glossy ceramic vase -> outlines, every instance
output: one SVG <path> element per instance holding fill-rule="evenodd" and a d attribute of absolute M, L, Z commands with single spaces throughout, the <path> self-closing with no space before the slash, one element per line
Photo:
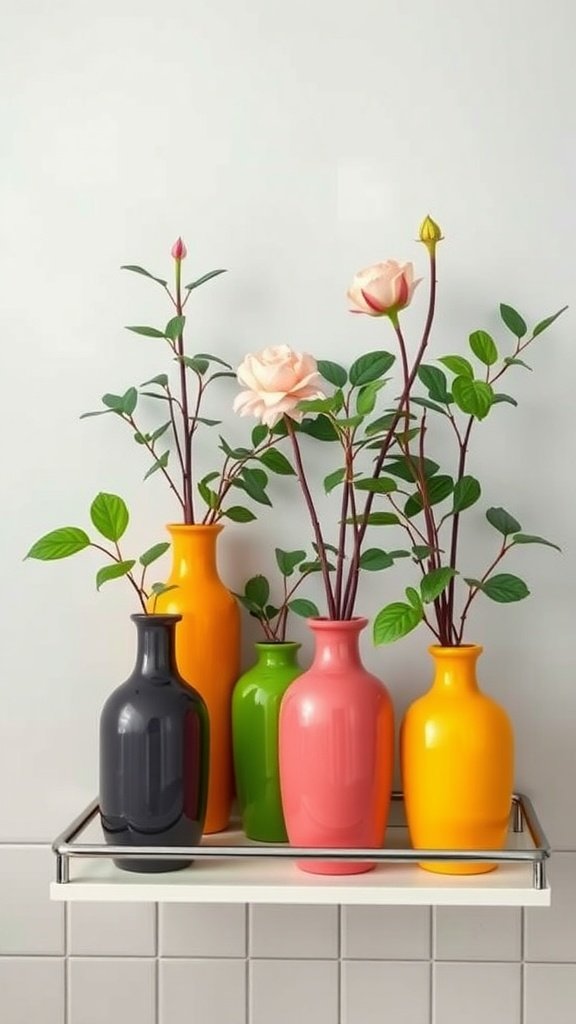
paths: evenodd
<path fill-rule="evenodd" d="M 156 610 L 180 615 L 181 620 L 176 633 L 176 657 L 179 670 L 184 679 L 201 694 L 208 708 L 210 724 L 210 762 L 209 785 L 205 832 L 212 833 L 224 830 L 228 825 L 233 792 L 231 733 L 231 692 L 240 672 L 240 621 L 237 603 L 218 576 L 216 556 L 217 538 L 224 527 L 217 525 L 169 525 L 168 530 L 172 539 L 173 565 L 167 584 L 176 588 L 158 598 Z"/>
<path fill-rule="evenodd" d="M 175 634 L 177 615 L 132 615 L 138 634 L 136 665 L 128 680 L 112 693 L 104 705 L 100 722 L 100 806 L 102 827 L 108 844 L 124 846 L 197 846 L 203 830 L 207 799 L 209 739 L 208 715 L 203 699 L 179 676 L 175 658 Z M 176 870 L 190 865 L 190 860 L 153 860 L 124 859 L 115 861 L 118 867 L 128 871 L 153 872 Z"/>
<path fill-rule="evenodd" d="M 482 646 L 433 647 L 429 649 L 435 664 L 435 676 L 431 689 L 408 708 L 401 729 L 401 766 L 407 818 L 412 844 L 416 848 L 468 850 L 502 849 L 505 845 L 513 794 L 513 733 L 507 714 L 497 703 L 479 690 L 476 675 L 476 662 L 482 651 Z M 478 874 L 493 870 L 496 865 L 488 862 L 425 862 L 420 865 L 427 870 L 450 874 Z"/>
<path fill-rule="evenodd" d="M 280 713 L 279 754 L 282 801 L 289 840 L 295 846 L 332 848 L 380 848 L 384 842 L 391 792 L 393 760 L 393 712 L 390 698 L 385 686 L 362 666 L 359 650 L 359 637 L 368 620 L 334 621 L 313 618 L 309 624 L 314 635 L 316 648 L 312 666 L 291 685 L 283 700 Z M 361 873 L 375 867 L 372 862 L 323 861 L 311 859 L 297 862 L 300 868 L 311 873 L 342 875 Z"/>
<path fill-rule="evenodd" d="M 300 643 L 256 643 L 257 661 L 238 681 L 233 692 L 232 715 L 233 749 L 236 786 L 244 831 L 249 838 L 265 842 L 286 842 L 287 836 L 281 801 L 278 759 L 278 725 L 281 702 L 289 686 L 302 672 L 297 659 Z"/>

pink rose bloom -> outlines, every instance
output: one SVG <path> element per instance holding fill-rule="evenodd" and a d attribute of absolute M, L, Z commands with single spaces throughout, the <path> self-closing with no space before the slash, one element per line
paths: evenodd
<path fill-rule="evenodd" d="M 379 316 L 398 312 L 410 303 L 414 291 L 421 279 L 415 280 L 413 266 L 410 262 L 402 264 L 394 260 L 388 260 L 360 271 L 355 276 L 347 295 L 352 305 L 351 312 Z"/>
<path fill-rule="evenodd" d="M 173 245 L 171 250 L 171 254 L 174 259 L 179 261 L 183 259 L 187 256 L 187 247 L 180 236 Z"/>
<path fill-rule="evenodd" d="M 302 419 L 303 413 L 296 408 L 300 400 L 324 398 L 325 394 L 321 387 L 321 381 L 316 361 L 311 355 L 296 352 L 285 345 L 268 347 L 256 354 L 247 354 L 237 371 L 238 382 L 246 388 L 234 399 L 234 411 L 243 416 L 253 415 L 271 429 L 285 415 L 299 423 Z"/>

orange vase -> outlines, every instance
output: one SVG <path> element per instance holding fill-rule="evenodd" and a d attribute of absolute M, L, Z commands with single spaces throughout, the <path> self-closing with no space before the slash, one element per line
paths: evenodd
<path fill-rule="evenodd" d="M 513 733 L 507 714 L 499 705 L 479 690 L 476 677 L 476 662 L 482 651 L 482 646 L 472 645 L 457 647 L 431 646 L 429 650 L 435 662 L 435 677 L 431 690 L 409 707 L 401 728 L 401 764 L 407 817 L 412 845 L 416 848 L 470 850 L 502 849 L 505 845 L 513 790 Z M 478 874 L 493 870 L 496 865 L 490 863 L 462 862 L 425 862 L 420 865 L 427 870 L 449 874 Z"/>
<path fill-rule="evenodd" d="M 233 687 L 240 673 L 240 623 L 238 605 L 217 574 L 216 539 L 224 527 L 217 525 L 169 525 L 167 529 L 172 539 L 173 565 L 167 584 L 176 588 L 158 598 L 155 611 L 179 615 L 183 618 L 176 628 L 176 658 L 180 675 L 201 694 L 208 708 L 210 731 L 209 782 L 205 834 L 224 830 L 228 825 L 233 794 L 231 735 L 231 698 Z"/>

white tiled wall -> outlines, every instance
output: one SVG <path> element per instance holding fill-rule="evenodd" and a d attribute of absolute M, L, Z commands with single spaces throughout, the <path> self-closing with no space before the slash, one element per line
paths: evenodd
<path fill-rule="evenodd" d="M 574 0 L 368 0 L 357 6 L 331 0 L 97 0 L 21 0 L 3 5 L 0 35 L 0 376 L 2 388 L 0 691 L 0 1024 L 462 1024 L 574 1024 L 576 1020 L 576 695 L 574 663 L 574 480 L 576 81 Z M 128 593 L 113 583 L 96 594 L 94 551 L 47 567 L 21 560 L 37 536 L 65 522 L 87 527 L 89 502 L 100 489 L 121 492 L 131 507 L 130 548 L 140 551 L 162 538 L 163 524 L 176 514 L 158 474 L 143 485 L 146 466 L 115 417 L 77 422 L 108 391 L 122 390 L 167 369 L 155 343 L 124 332 L 122 324 L 166 322 L 161 290 L 117 268 L 136 262 L 163 276 L 173 240 L 182 233 L 188 244 L 187 281 L 216 266 L 231 272 L 195 293 L 187 309 L 197 350 L 216 351 L 235 364 L 247 350 L 283 342 L 349 364 L 358 353 L 395 344 L 384 322 L 348 316 L 344 294 L 353 271 L 383 258 L 413 259 L 420 277 L 424 254 L 412 239 L 427 211 L 440 221 L 446 238 L 439 251 L 439 315 L 430 353 L 464 352 L 470 331 L 483 326 L 504 342 L 496 304 L 514 304 L 531 323 L 569 302 L 571 309 L 509 385 L 520 406 L 500 405 L 471 444 L 470 469 L 482 481 L 484 507 L 501 504 L 519 517 L 526 532 L 546 535 L 564 547 L 563 555 L 534 547 L 510 554 L 510 571 L 525 575 L 534 597 L 516 606 L 477 605 L 470 638 L 485 645 L 480 678 L 511 712 L 517 739 L 517 786 L 532 795 L 558 852 L 552 860 L 553 907 L 549 910 L 387 908 L 74 906 L 68 912 L 48 902 L 52 838 L 97 792 L 97 717 L 107 694 L 129 671 L 133 651 Z M 275 512 L 244 528 L 229 526 L 222 540 L 221 572 L 233 589 L 272 564 L 274 545 L 303 547 L 309 528 L 287 480 L 279 480 Z M 389 649 L 374 651 L 366 635 L 365 663 L 388 681 L 399 711 L 426 686 L 429 673 L 423 632 Z M 396 574 L 364 574 L 360 610 L 368 615 L 403 593 L 405 565 Z M 463 549 L 476 576 L 492 539 L 480 511 L 469 510 Z M 231 438 L 240 436 L 230 410 L 234 385 L 227 381 L 214 412 Z M 410 347 L 419 335 L 424 298 L 422 287 L 404 321 Z M 317 479 L 333 468 L 324 449 L 311 457 Z M 208 442 L 201 458 L 203 473 L 215 468 Z M 304 662 L 310 647 L 300 623 Z"/>

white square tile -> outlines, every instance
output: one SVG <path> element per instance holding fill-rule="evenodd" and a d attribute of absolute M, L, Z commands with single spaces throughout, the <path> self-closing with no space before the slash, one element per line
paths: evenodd
<path fill-rule="evenodd" d="M 527 964 L 525 970 L 525 1024 L 572 1024 L 576 1018 L 576 964 Z"/>
<path fill-rule="evenodd" d="M 388 1021 L 398 1024 L 427 1024 L 430 1016 L 430 965 L 421 963 L 345 961 L 342 966 L 342 1024 L 383 1024 Z"/>
<path fill-rule="evenodd" d="M 64 910 L 62 905 L 51 903 L 49 897 L 49 885 L 54 877 L 54 856 L 49 848 L 8 846 L 0 848 L 0 954 L 62 955 L 64 951 Z"/>
<path fill-rule="evenodd" d="M 250 955 L 254 957 L 275 958 L 334 958 L 338 956 L 338 906 L 281 905 L 252 905 L 250 909 Z"/>
<path fill-rule="evenodd" d="M 519 964 L 468 964 L 438 963 L 434 965 L 435 975 L 435 1020 L 442 1024 L 521 1024 L 521 970 Z"/>
<path fill-rule="evenodd" d="M 430 908 L 424 907 L 351 906 L 342 908 L 342 957 L 358 959 L 408 960 L 428 959 L 430 955 Z"/>
<path fill-rule="evenodd" d="M 253 960 L 250 965 L 250 1024 L 338 1024 L 338 967 L 337 962 L 305 960 Z M 232 1020 L 226 1024 L 236 1024 Z"/>
<path fill-rule="evenodd" d="M 435 938 L 435 958 L 441 960 L 519 961 L 521 957 L 521 911 L 515 908 L 499 907 L 438 907 L 436 911 Z"/>
<path fill-rule="evenodd" d="M 192 957 L 246 957 L 246 921 L 247 907 L 242 904 L 174 904 L 159 905 L 159 950 L 161 956 Z"/>
<path fill-rule="evenodd" d="M 68 1024 L 115 1024 L 120 1021 L 124 1024 L 156 1024 L 155 1003 L 155 964 L 154 960 L 134 959 L 79 959 L 71 958 L 69 962 L 69 1005 Z"/>
<path fill-rule="evenodd" d="M 548 866 L 552 889 L 552 904 L 550 908 L 534 908 L 526 911 L 525 948 L 525 959 L 531 961 L 559 961 L 576 962 L 576 854 L 565 854 L 553 853 Z"/>
<path fill-rule="evenodd" d="M 158 1024 L 246 1024 L 246 963 L 239 960 L 174 960 L 160 961 L 160 1011 Z"/>
<path fill-rule="evenodd" d="M 143 903 L 114 903 L 79 902 L 69 904 L 69 953 L 78 956 L 155 956 L 156 950 L 155 925 L 155 905 Z"/>
<path fill-rule="evenodd" d="M 63 1024 L 65 1012 L 65 988 L 64 961 L 59 959 L 23 958 L 10 957 L 6 959 L 0 959 L 0 1019 L 3 1024 Z"/>

